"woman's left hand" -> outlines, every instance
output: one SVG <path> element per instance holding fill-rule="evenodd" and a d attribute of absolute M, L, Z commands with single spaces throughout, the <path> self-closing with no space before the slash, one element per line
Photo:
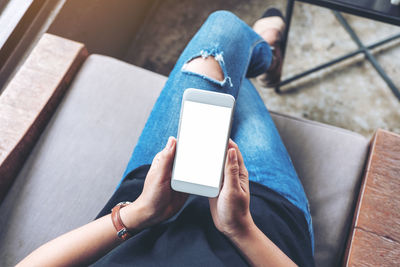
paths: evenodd
<path fill-rule="evenodd" d="M 121 209 L 121 218 L 128 229 L 142 229 L 161 222 L 171 217 L 179 211 L 187 199 L 188 195 L 183 193 L 177 192 L 172 190 L 171 185 L 172 168 L 174 160 L 176 147 L 176 140 L 174 137 L 170 137 L 164 149 L 157 154 L 153 160 L 151 167 L 146 177 L 143 190 L 140 196 L 131 204 L 125 208 Z M 133 218 L 128 214 L 141 214 L 139 224 L 138 226 L 138 218 Z M 133 210 L 137 212 L 129 212 Z"/>
<path fill-rule="evenodd" d="M 255 225 L 251 215 L 249 206 L 250 200 L 250 196 L 248 172 L 244 164 L 243 157 L 237 145 L 231 140 L 229 139 L 227 155 L 225 163 L 223 185 L 218 197 L 209 199 L 211 213 L 215 225 L 219 231 L 220 231 L 230 238 L 237 235 L 240 235 Z"/>

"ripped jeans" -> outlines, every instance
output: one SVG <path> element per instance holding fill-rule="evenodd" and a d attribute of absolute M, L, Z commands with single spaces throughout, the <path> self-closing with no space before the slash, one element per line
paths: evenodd
<path fill-rule="evenodd" d="M 188 88 L 195 88 L 230 94 L 236 98 L 236 105 L 231 133 L 231 137 L 237 144 L 244 158 L 245 165 L 249 173 L 249 179 L 262 184 L 279 193 L 304 212 L 308 224 L 312 242 L 314 242 L 311 217 L 305 192 L 293 166 L 291 160 L 268 111 L 258 93 L 248 78 L 256 76 L 266 71 L 272 62 L 272 54 L 270 46 L 246 24 L 232 13 L 225 11 L 217 11 L 210 15 L 206 21 L 189 43 L 179 58 L 155 104 L 136 146 L 123 177 L 139 166 L 146 164 L 151 164 L 153 158 L 166 144 L 168 137 L 177 135 L 183 91 Z M 195 58 L 200 57 L 206 57 L 213 56 L 219 63 L 224 75 L 224 79 L 220 81 L 186 70 L 186 64 Z"/>

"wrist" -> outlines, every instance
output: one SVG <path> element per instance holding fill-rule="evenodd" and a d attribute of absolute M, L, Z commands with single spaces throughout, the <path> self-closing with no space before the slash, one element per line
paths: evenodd
<path fill-rule="evenodd" d="M 231 242 L 237 246 L 238 246 L 242 243 L 246 243 L 250 242 L 251 244 L 251 241 L 256 234 L 259 229 L 254 223 L 250 225 L 249 225 L 241 230 L 242 231 L 238 231 L 228 237 L 228 238 Z"/>
<path fill-rule="evenodd" d="M 232 240 L 235 239 L 242 239 L 242 238 L 247 236 L 257 228 L 250 214 L 243 219 L 242 223 L 234 228 L 227 229 L 223 232 L 225 236 Z"/>
<path fill-rule="evenodd" d="M 142 230 L 147 227 L 151 225 L 150 220 L 151 222 L 151 216 L 146 206 L 142 205 L 141 202 L 136 201 L 121 209 L 120 212 L 121 219 L 124 224 L 129 231 L 133 232 Z"/>

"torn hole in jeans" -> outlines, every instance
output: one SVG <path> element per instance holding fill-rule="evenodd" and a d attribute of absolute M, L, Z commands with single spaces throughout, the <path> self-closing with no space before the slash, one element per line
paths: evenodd
<path fill-rule="evenodd" d="M 182 67 L 181 71 L 184 73 L 201 77 L 204 79 L 214 83 L 222 87 L 226 85 L 224 84 L 229 84 L 230 87 L 233 87 L 232 81 L 231 79 L 227 74 L 226 68 L 223 56 L 223 52 L 221 52 L 215 49 L 211 49 L 209 50 L 202 50 L 201 49 L 200 54 L 194 56 L 187 61 Z M 195 72 L 192 71 L 187 69 L 188 68 L 188 64 L 193 60 L 200 57 L 204 59 L 210 57 L 210 56 L 214 58 L 218 63 L 222 71 L 223 75 L 224 78 L 222 80 L 218 80 L 201 73 Z"/>

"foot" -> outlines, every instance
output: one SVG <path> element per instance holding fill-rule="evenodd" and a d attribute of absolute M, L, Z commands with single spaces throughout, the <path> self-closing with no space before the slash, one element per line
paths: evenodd
<path fill-rule="evenodd" d="M 281 17 L 277 16 L 273 16 L 271 17 L 261 18 L 255 22 L 253 26 L 253 30 L 261 36 L 270 46 L 275 47 L 279 42 L 282 39 L 285 28 L 285 23 Z"/>
<path fill-rule="evenodd" d="M 271 64 L 268 70 L 263 74 L 258 77 L 259 82 L 266 87 L 273 87 L 277 86 L 280 82 L 280 80 L 283 62 L 282 51 L 282 47 L 283 37 L 285 29 L 285 23 L 283 19 L 279 16 L 269 16 L 267 17 L 263 17 L 256 21 L 253 27 L 254 31 L 260 35 L 270 46 L 273 51 L 273 59 Z"/>

